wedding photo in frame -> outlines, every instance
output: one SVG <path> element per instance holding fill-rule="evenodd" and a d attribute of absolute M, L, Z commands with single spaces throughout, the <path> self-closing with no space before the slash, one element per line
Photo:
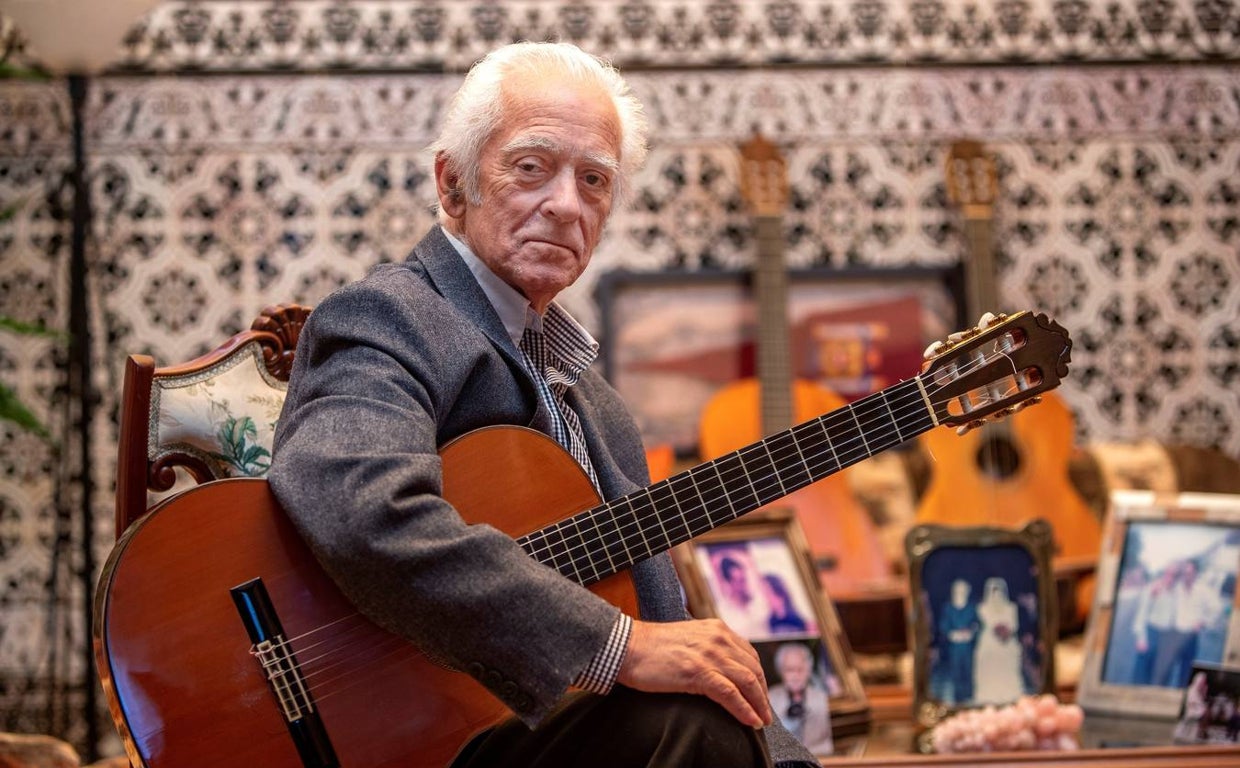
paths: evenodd
<path fill-rule="evenodd" d="M 810 558 L 808 544 L 792 510 L 778 507 L 760 510 L 673 549 L 673 557 L 686 592 L 690 611 L 696 618 L 720 618 L 756 647 L 766 675 L 774 714 L 817 755 L 832 755 L 834 738 L 865 732 L 870 719 L 869 705 L 835 609 L 819 585 Z"/>
<path fill-rule="evenodd" d="M 1240 661 L 1240 623 L 1236 582 L 1240 566 L 1240 496 L 1196 493 L 1162 495 L 1147 491 L 1113 491 L 1099 559 L 1097 585 L 1085 636 L 1086 651 L 1077 700 L 1088 712 L 1175 720 L 1179 716 L 1194 665 L 1236 666 Z"/>
<path fill-rule="evenodd" d="M 757 316 L 749 271 L 715 270 L 646 273 L 616 270 L 601 275 L 594 291 L 600 311 L 600 357 L 605 375 L 628 403 L 647 446 L 670 446 L 678 456 L 696 453 L 699 415 L 715 393 L 737 380 L 754 377 Z M 796 377 L 819 384 L 850 402 L 918 373 L 926 345 L 962 327 L 962 276 L 959 268 L 910 267 L 902 268 L 793 269 L 788 271 L 787 311 L 791 359 Z"/>
<path fill-rule="evenodd" d="M 1052 532 L 1045 520 L 1034 520 L 1022 528 L 918 526 L 908 532 L 905 543 L 909 566 L 914 684 L 914 712 L 918 723 L 929 727 L 958 710 L 1011 703 L 1024 694 L 1051 692 L 1054 686 L 1054 646 L 1057 629 L 1056 592 L 1051 564 Z"/>

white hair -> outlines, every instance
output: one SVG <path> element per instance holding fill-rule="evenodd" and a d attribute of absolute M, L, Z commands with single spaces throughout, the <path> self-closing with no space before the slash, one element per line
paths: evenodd
<path fill-rule="evenodd" d="M 517 74 L 540 76 L 558 74 L 600 86 L 611 98 L 619 118 L 621 134 L 620 164 L 616 187 L 616 200 L 623 200 L 634 175 L 645 160 L 648 125 L 641 105 L 617 70 L 608 63 L 571 44 L 520 42 L 493 51 L 473 66 L 449 104 L 439 135 L 429 149 L 445 158 L 449 170 L 459 178 L 466 198 L 475 206 L 481 202 L 480 177 L 480 159 L 482 148 L 499 126 L 503 115 L 503 85 L 510 76 Z"/>

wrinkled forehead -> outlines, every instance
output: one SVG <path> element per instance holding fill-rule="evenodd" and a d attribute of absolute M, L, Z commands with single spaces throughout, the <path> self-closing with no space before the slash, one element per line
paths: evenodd
<path fill-rule="evenodd" d="M 622 140 L 622 124 L 614 100 L 603 85 L 584 76 L 558 72 L 547 74 L 517 72 L 505 79 L 500 92 L 500 116 L 497 131 L 505 136 L 505 144 L 519 138 L 533 142 L 564 142 L 567 137 L 576 140 L 593 140 L 597 146 L 595 153 L 611 155 L 617 162 Z M 541 148 L 551 148 L 545 143 Z"/>

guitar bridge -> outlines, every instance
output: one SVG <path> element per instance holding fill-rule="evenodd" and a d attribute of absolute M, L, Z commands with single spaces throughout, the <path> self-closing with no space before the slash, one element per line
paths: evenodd
<path fill-rule="evenodd" d="M 307 768 L 339 768 L 340 764 L 291 646 L 285 635 L 281 622 L 261 578 L 256 578 L 229 590 L 252 643 L 250 652 L 259 663 L 278 704 L 303 766 Z"/>

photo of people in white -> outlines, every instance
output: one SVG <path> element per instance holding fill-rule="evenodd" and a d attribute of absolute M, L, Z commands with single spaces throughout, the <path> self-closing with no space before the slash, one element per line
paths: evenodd
<path fill-rule="evenodd" d="M 936 550 L 923 562 L 921 598 L 928 618 L 928 697 L 957 707 L 1012 703 L 1024 694 L 1041 691 L 1043 653 L 1039 633 L 1039 611 L 1035 565 L 1029 552 L 1020 546 L 991 547 L 944 547 Z"/>
<path fill-rule="evenodd" d="M 1202 523 L 1133 522 L 1125 538 L 1102 677 L 1103 683 L 1181 688 L 1187 685 L 1194 662 L 1216 663 L 1222 660 L 1240 560 L 1240 530 Z"/>

